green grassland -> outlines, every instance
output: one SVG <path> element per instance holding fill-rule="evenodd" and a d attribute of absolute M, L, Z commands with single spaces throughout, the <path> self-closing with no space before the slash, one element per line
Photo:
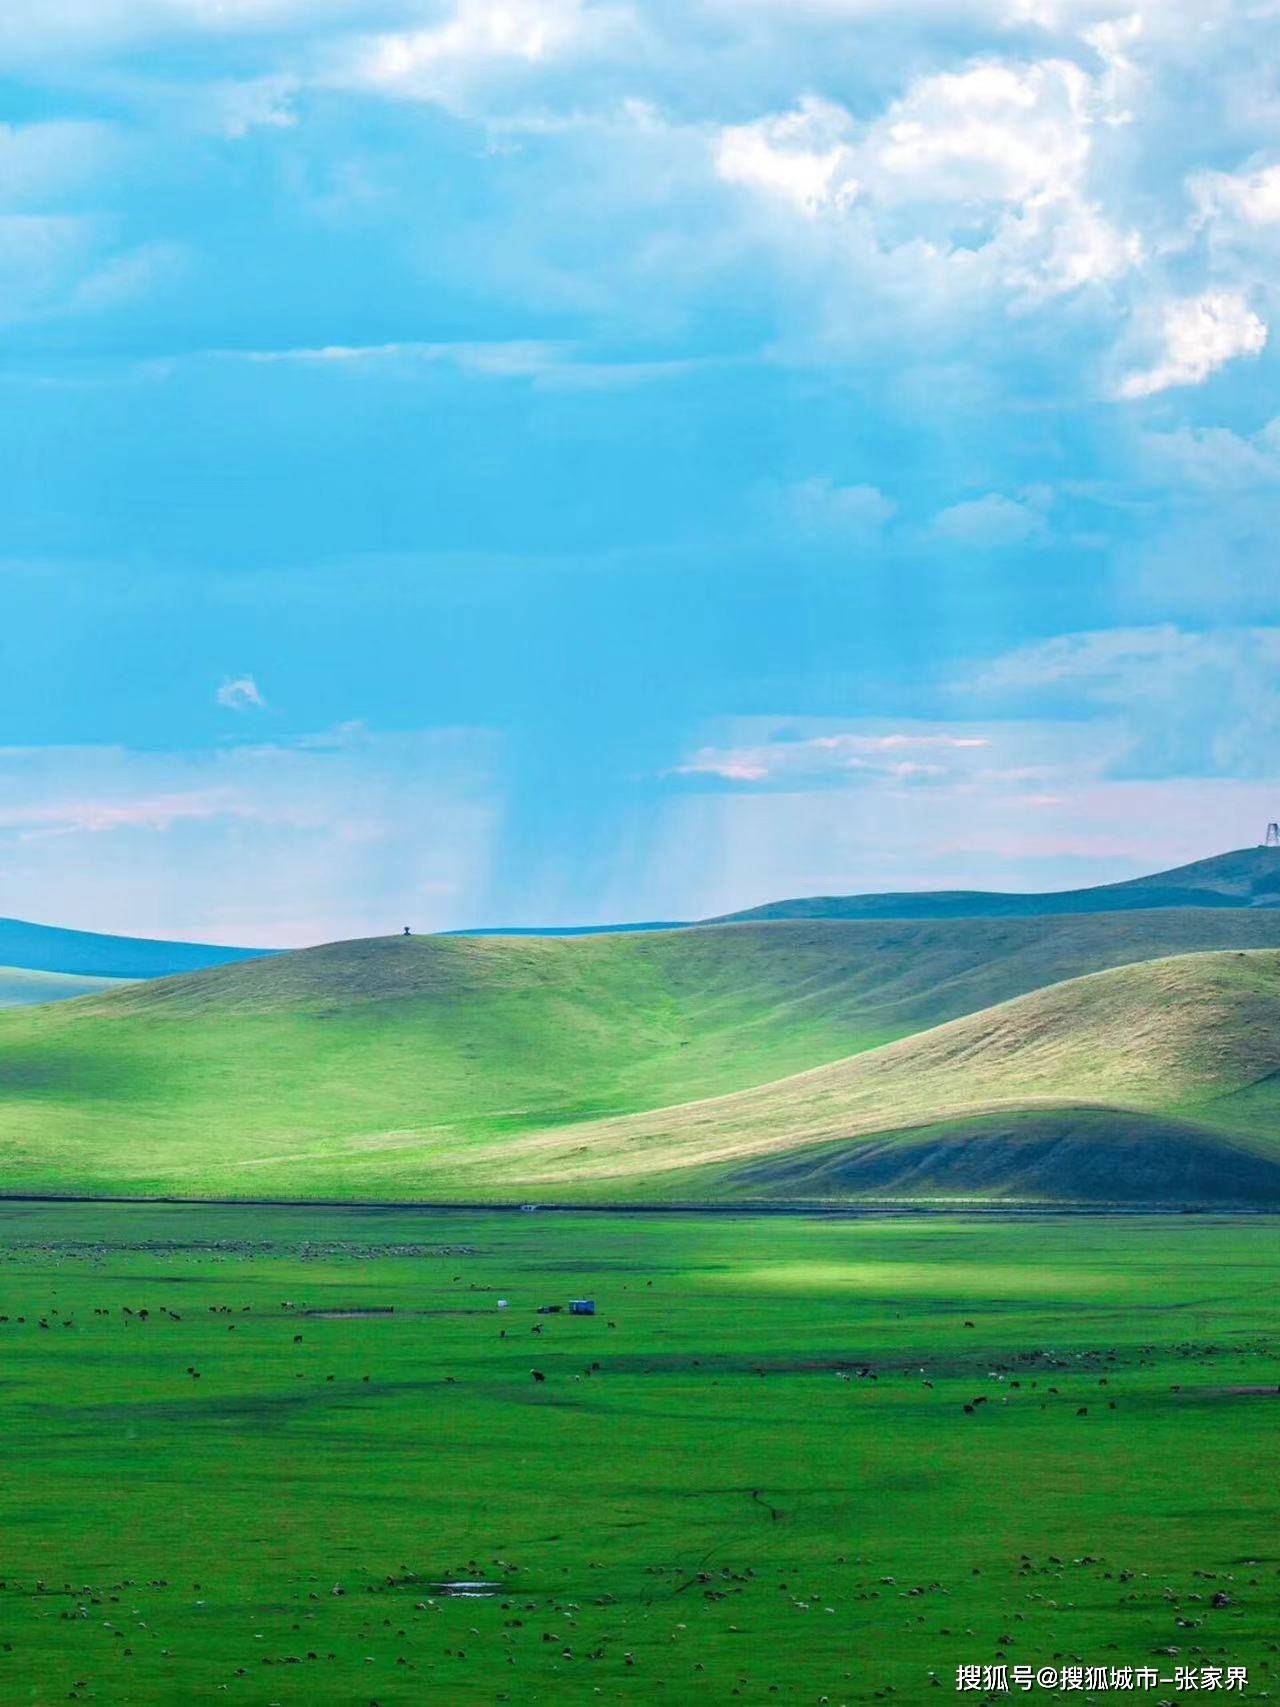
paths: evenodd
<path fill-rule="evenodd" d="M 509 1200 L 530 1193 L 608 1198 L 802 1195 L 786 1165 L 770 1179 L 740 1168 L 796 1147 L 877 1136 L 914 1143 L 931 1124 L 1085 1105 L 1160 1117 L 1183 1138 L 1188 1179 L 1215 1172 L 1245 1148 L 1252 1171 L 1239 1192 L 1209 1191 L 1210 1202 L 1272 1196 L 1268 1092 L 1245 1092 L 1275 1066 L 1274 956 L 1280 941 L 1280 911 L 1204 909 L 1042 919 L 776 923 L 579 939 L 384 939 L 336 945 L 129 987 L 102 997 L 0 1014 L 0 1190 L 10 1193 Z M 1108 1160 L 1092 1147 L 1087 1164 L 1053 1181 L 1039 1161 L 948 1180 L 962 1194 L 1135 1199 L 1131 1188 L 1107 1191 Z M 823 1166 L 835 1196 L 898 1189 L 893 1177 L 856 1178 Z M 917 1164 L 907 1196 L 939 1188 Z M 1188 977 L 1145 969 L 1162 957 Z"/>
<path fill-rule="evenodd" d="M 957 1663 L 1248 1666 L 1252 1699 L 1279 1687 L 1280 1496 L 1260 1460 L 1280 1399 L 1280 1251 L 1267 1218 L 840 1219 L 9 1204 L 0 1208 L 1 1428 L 0 1698 L 8 1702 L 527 1703 L 594 1701 L 924 1703 L 953 1694 Z M 576 1295 L 598 1300 L 593 1319 L 534 1313 Z M 464 1578 L 493 1584 L 492 1595 L 452 1599 L 431 1585 Z"/>
<path fill-rule="evenodd" d="M 1171 957 L 1071 980 L 832 1065 L 726 1097 L 515 1138 L 491 1161 L 491 1171 L 554 1195 L 588 1185 L 607 1195 L 624 1195 L 629 1185 L 647 1195 L 691 1192 L 690 1158 L 698 1157 L 700 1191 L 723 1196 L 716 1183 L 744 1179 L 743 1162 L 771 1156 L 783 1164 L 774 1181 L 793 1191 L 794 1167 L 811 1144 L 845 1158 L 842 1195 L 859 1195 L 859 1160 L 875 1162 L 864 1185 L 871 1192 L 904 1185 L 891 1164 L 896 1153 L 916 1191 L 1087 1201 L 1153 1202 L 1180 1196 L 1184 1172 L 1198 1180 L 1190 1201 L 1280 1200 L 1280 952 L 1269 950 Z M 999 1178 L 983 1177 L 981 1150 L 1003 1140 L 1004 1160 Z M 768 1174 L 747 1167 L 744 1177 L 760 1187 Z M 1036 1189 L 1027 1189 L 1026 1170 L 1037 1172 Z"/>

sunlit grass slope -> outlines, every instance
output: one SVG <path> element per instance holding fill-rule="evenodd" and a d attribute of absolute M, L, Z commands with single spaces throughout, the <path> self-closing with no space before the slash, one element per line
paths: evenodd
<path fill-rule="evenodd" d="M 1104 982 L 1088 993 L 1046 994 L 1042 1020 L 983 1013 L 962 1030 L 896 1041 L 1048 983 L 1112 964 L 1192 948 L 1280 941 L 1280 914 L 1183 912 L 1110 919 L 774 924 L 577 940 L 382 939 L 343 944 L 148 984 L 59 1006 L 0 1014 L 0 1190 L 304 1197 L 508 1197 L 536 1191 L 638 1197 L 684 1190 L 694 1195 L 805 1195 L 781 1178 L 760 1184 L 740 1176 L 739 1165 L 806 1145 L 1050 1099 L 1182 1110 L 1167 1081 L 1156 1088 L 1135 1037 L 1169 1053 L 1161 1015 L 1142 1017 L 1156 985 L 1138 980 L 1118 1012 Z M 1245 1038 L 1269 1048 L 1275 1019 L 1248 1007 L 1242 982 L 1214 1015 L 1197 1007 L 1202 1027 L 1186 1044 L 1237 1058 Z"/>
<path fill-rule="evenodd" d="M 846 1061 L 725 1097 L 523 1138 L 506 1149 L 496 1164 L 509 1178 L 540 1182 L 546 1192 L 592 1187 L 614 1193 L 806 1198 L 946 1195 L 1086 1202 L 1280 1202 L 1280 952 L 1266 951 L 1182 956 L 1116 969 L 1056 985 Z"/>

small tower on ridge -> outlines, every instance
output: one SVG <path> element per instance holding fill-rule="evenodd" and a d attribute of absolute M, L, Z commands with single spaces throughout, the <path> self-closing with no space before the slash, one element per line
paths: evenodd
<path fill-rule="evenodd" d="M 1264 846 L 1268 848 L 1275 848 L 1280 849 L 1280 823 L 1274 821 L 1267 824 Z"/>

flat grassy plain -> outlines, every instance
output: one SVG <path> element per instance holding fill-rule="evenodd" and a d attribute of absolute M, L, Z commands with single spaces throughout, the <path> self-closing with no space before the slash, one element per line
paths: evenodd
<path fill-rule="evenodd" d="M 1273 1469 L 1280 1382 L 1280 1242 L 1268 1217 L 1056 1218 L 662 1216 L 5 1202 L 0 1208 L 0 1398 L 5 1456 L 0 1486 L 0 1698 L 7 1702 L 473 1703 L 938 1701 L 953 1693 L 956 1664 L 1247 1665 L 1254 1697 L 1280 1691 L 1280 1498 Z M 578 1295 L 597 1299 L 594 1318 L 534 1313 Z M 431 1585 L 465 1578 L 495 1585 L 479 1598 L 454 1598 Z"/>

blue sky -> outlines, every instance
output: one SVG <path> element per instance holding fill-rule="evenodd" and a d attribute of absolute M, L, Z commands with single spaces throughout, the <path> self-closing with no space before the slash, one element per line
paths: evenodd
<path fill-rule="evenodd" d="M 1275 0 L 105 0 L 14 0 L 0 19 L 0 460 L 0 912 L 88 928 L 289 945 L 398 928 L 699 916 L 788 894 L 963 885 L 1035 889 L 1111 879 L 1252 841 L 1279 810 L 1280 408 L 1276 402 L 1280 203 L 1280 12 Z"/>

